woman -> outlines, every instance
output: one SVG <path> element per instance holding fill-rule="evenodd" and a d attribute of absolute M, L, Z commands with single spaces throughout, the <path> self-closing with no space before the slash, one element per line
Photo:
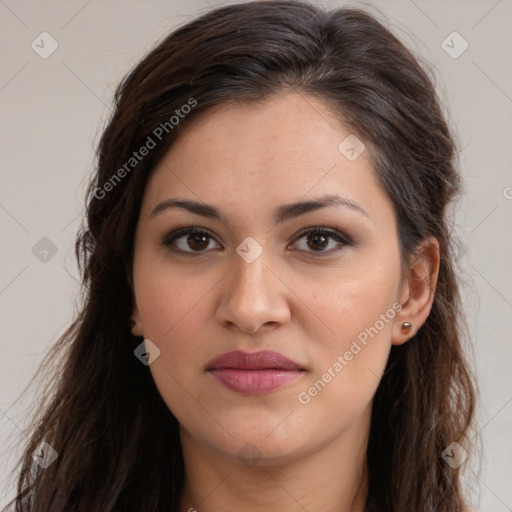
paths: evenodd
<path fill-rule="evenodd" d="M 460 479 L 474 413 L 474 387 L 463 350 L 463 326 L 447 211 L 460 189 L 455 146 L 432 83 L 410 52 L 376 19 L 357 9 L 344 8 L 328 11 L 308 3 L 282 0 L 234 5 L 215 9 L 171 33 L 133 69 L 117 89 L 114 112 L 99 144 L 97 168 L 87 197 L 87 226 L 77 235 L 76 250 L 83 271 L 84 309 L 47 358 L 64 355 L 62 370 L 55 376 L 55 391 L 42 407 L 21 464 L 17 498 L 11 504 L 19 511 L 205 511 L 232 510 L 450 512 L 466 508 Z"/>

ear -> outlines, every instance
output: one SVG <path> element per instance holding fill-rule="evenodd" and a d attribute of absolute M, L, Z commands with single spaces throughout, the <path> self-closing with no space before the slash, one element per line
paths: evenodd
<path fill-rule="evenodd" d="M 432 308 L 439 271 L 440 253 L 438 240 L 433 237 L 426 237 L 419 245 L 410 258 L 408 274 L 405 278 L 402 287 L 400 301 L 402 308 L 396 316 L 396 320 L 393 327 L 392 340 L 392 345 L 401 345 L 414 336 L 426 320 Z M 411 326 L 410 330 L 401 328 L 404 322 L 409 322 Z"/>
<path fill-rule="evenodd" d="M 139 337 L 143 337 L 143 328 L 139 312 L 137 306 L 134 306 L 131 317 L 131 331 L 132 335 Z"/>
<path fill-rule="evenodd" d="M 126 268 L 126 276 L 129 287 L 131 291 L 133 308 L 130 323 L 130 327 L 132 335 L 139 337 L 143 337 L 143 328 L 142 323 L 140 318 L 140 314 L 136 305 L 132 271 L 133 265 L 131 261 L 130 263 Z"/>

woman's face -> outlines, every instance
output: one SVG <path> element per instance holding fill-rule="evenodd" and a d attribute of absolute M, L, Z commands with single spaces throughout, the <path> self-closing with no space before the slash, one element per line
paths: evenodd
<path fill-rule="evenodd" d="M 190 124 L 153 173 L 146 188 L 136 233 L 133 274 L 136 301 L 133 333 L 151 341 L 161 351 L 149 367 L 160 394 L 181 425 L 182 443 L 230 458 L 278 464 L 312 453 L 350 433 L 361 436 L 368 430 L 372 399 L 386 364 L 391 345 L 405 341 L 398 327 L 405 320 L 398 311 L 408 296 L 408 284 L 402 280 L 397 226 L 391 201 L 377 183 L 365 149 L 352 136 L 339 147 L 351 132 L 331 115 L 322 102 L 310 96 L 287 93 L 273 97 L 268 103 L 218 107 Z M 170 200 L 202 203 L 201 208 L 171 207 Z M 173 238 L 173 233 L 187 226 L 201 231 Z M 270 350 L 296 363 L 287 366 L 277 354 L 254 354 Z M 217 357 L 235 351 L 243 352 L 217 361 Z M 320 234 L 308 233 L 316 227 L 326 231 Z"/>

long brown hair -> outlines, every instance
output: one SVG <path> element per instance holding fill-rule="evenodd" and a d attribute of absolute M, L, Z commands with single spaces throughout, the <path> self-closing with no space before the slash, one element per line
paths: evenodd
<path fill-rule="evenodd" d="M 83 280 L 81 309 L 73 323 L 54 346 L 40 368 L 54 367 L 53 385 L 40 402 L 20 464 L 16 498 L 8 505 L 18 512 L 79 512 L 177 511 L 184 475 L 177 421 L 160 396 L 148 368 L 133 355 L 141 340 L 129 332 L 133 297 L 131 278 L 134 235 L 144 191 L 150 174 L 185 125 L 206 109 L 232 101 L 260 101 L 288 88 L 323 100 L 369 147 L 374 171 L 395 206 L 402 260 L 406 261 L 424 237 L 433 236 L 440 242 L 440 269 L 434 302 L 428 319 L 409 343 L 392 348 L 387 367 L 375 395 L 367 457 L 370 477 L 367 510 L 402 512 L 460 511 L 465 507 L 459 468 L 452 468 L 440 455 L 454 441 L 467 449 L 474 413 L 475 391 L 463 345 L 465 335 L 448 209 L 461 189 L 455 140 L 432 82 L 411 52 L 375 17 L 354 7 L 329 10 L 301 1 L 280 0 L 251 2 L 217 8 L 173 31 L 124 78 L 116 91 L 114 111 L 102 136 L 97 153 L 97 166 L 86 197 L 87 219 L 78 234 L 75 248 Z M 59 455 L 49 467 L 41 469 L 31 455 L 45 440 Z M 131 161 L 142 146 L 151 147 L 145 156 Z"/>

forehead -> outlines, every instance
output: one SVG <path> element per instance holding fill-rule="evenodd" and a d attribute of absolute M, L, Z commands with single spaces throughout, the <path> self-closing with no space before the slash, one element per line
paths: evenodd
<path fill-rule="evenodd" d="M 184 155 L 189 160 L 200 162 L 202 167 L 207 166 L 215 167 L 218 172 L 222 172 L 216 162 L 229 164 L 237 169 L 251 171 L 258 170 L 260 174 L 266 169 L 274 171 L 276 166 L 282 169 L 282 177 L 292 177 L 304 169 L 321 166 L 324 162 L 331 162 L 339 156 L 338 146 L 344 134 L 348 135 L 349 131 L 338 119 L 334 118 L 325 105 L 316 98 L 302 94 L 288 92 L 267 98 L 264 102 L 234 103 L 219 105 L 202 114 L 185 128 L 180 138 L 170 151 L 168 162 L 177 163 Z"/>
<path fill-rule="evenodd" d="M 390 207 L 389 201 L 377 182 L 366 148 L 356 160 L 347 158 L 339 144 L 355 135 L 318 98 L 292 92 L 274 96 L 262 103 L 243 103 L 220 105 L 203 113 L 189 123 L 152 174 L 145 195 L 146 210 L 158 202 L 173 196 L 188 197 L 210 203 L 215 202 L 227 211 L 253 213 L 274 203 L 279 205 L 322 194 L 340 194 L 371 209 Z"/>

